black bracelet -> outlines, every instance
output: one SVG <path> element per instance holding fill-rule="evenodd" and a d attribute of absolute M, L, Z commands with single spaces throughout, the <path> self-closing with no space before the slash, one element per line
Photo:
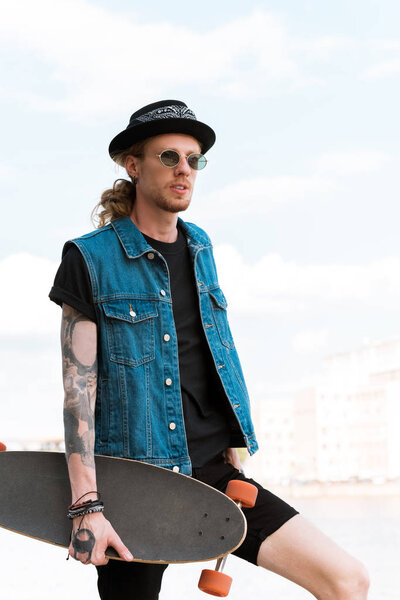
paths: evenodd
<path fill-rule="evenodd" d="M 69 506 L 69 510 L 77 505 L 78 505 L 79 501 L 87 495 L 92 494 L 97 494 L 98 497 L 97 500 L 100 500 L 101 496 L 99 492 L 96 490 L 92 491 L 90 491 L 85 493 L 81 496 L 74 502 Z M 91 502 L 90 499 L 89 501 L 85 501 L 87 502 Z M 85 503 L 80 503 L 83 504 Z"/>
<path fill-rule="evenodd" d="M 104 508 L 103 502 L 99 500 L 95 500 L 93 501 L 88 501 L 76 506 L 72 506 L 68 508 L 67 517 L 70 519 L 75 519 L 73 518 L 84 516 L 96 512 L 103 512 Z"/>
<path fill-rule="evenodd" d="M 78 511 L 78 510 L 71 512 L 70 510 L 67 514 L 67 517 L 72 520 L 78 517 L 83 517 L 90 514 L 94 513 L 103 512 L 104 510 L 104 506 L 102 502 L 100 505 L 95 506 L 88 508 L 83 508 Z"/>

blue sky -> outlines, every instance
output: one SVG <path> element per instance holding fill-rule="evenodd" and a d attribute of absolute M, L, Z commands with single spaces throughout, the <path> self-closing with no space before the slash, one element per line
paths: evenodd
<path fill-rule="evenodd" d="M 117 170 L 106 152 L 110 139 L 127 125 L 130 114 L 142 105 L 163 98 L 180 98 L 217 131 L 217 143 L 209 154 L 209 166 L 198 178 L 192 206 L 184 217 L 206 228 L 212 237 L 222 285 L 230 305 L 231 322 L 251 391 L 309 379 L 320 367 L 323 356 L 357 347 L 369 339 L 383 339 L 399 335 L 400 261 L 398 237 L 400 60 L 399 3 L 386 1 L 203 2 L 194 6 L 188 3 L 58 0 L 3 2 L 0 28 L 1 92 L 0 193 L 3 223 L 0 245 L 0 274 L 4 288 L 0 304 L 1 395 L 11 399 L 3 409 L 10 431 L 17 427 L 10 408 L 18 402 L 35 418 L 38 403 L 48 408 L 44 429 L 55 429 L 62 397 L 58 349 L 59 310 L 46 299 L 65 240 L 90 230 L 89 214 L 103 190 L 124 173 Z"/>

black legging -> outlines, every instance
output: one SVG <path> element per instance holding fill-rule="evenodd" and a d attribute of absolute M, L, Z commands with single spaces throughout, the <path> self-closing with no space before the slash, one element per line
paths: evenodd
<path fill-rule="evenodd" d="M 129 563 L 117 560 L 110 560 L 107 565 L 96 567 L 98 572 L 98 588 L 101 600 L 158 600 L 163 574 L 168 565 L 164 565 L 141 563 Z"/>

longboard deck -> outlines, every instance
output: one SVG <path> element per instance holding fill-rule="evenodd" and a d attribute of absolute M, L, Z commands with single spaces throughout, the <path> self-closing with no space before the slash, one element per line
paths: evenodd
<path fill-rule="evenodd" d="M 190 477 L 138 461 L 101 456 L 95 456 L 98 487 L 105 505 L 105 515 L 138 562 L 165 563 L 195 562 L 215 559 L 236 549 L 243 542 L 246 532 L 246 522 L 242 512 L 227 496 L 211 487 Z M 65 515 L 70 498 L 70 487 L 68 473 L 64 454 L 53 452 L 10 451 L 0 453 L 0 526 L 27 536 L 63 547 L 68 547 L 71 533 L 71 523 Z M 118 558 L 114 548 L 108 548 L 106 554 L 111 558 Z"/>

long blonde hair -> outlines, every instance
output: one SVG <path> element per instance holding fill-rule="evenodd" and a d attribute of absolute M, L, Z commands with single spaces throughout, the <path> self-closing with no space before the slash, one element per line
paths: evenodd
<path fill-rule="evenodd" d="M 115 181 L 112 188 L 105 190 L 102 194 L 100 200 L 93 210 L 91 216 L 93 223 L 99 228 L 118 218 L 123 217 L 130 216 L 136 196 L 136 185 L 134 181 L 120 178 Z M 113 157 L 114 161 L 119 165 L 125 168 L 127 156 L 131 155 L 137 157 L 143 156 L 144 150 L 147 139 L 135 144 Z"/>

